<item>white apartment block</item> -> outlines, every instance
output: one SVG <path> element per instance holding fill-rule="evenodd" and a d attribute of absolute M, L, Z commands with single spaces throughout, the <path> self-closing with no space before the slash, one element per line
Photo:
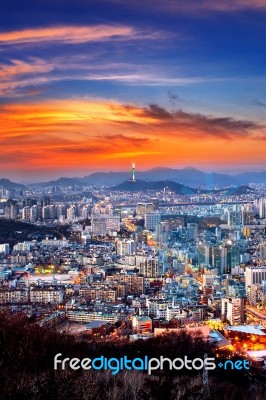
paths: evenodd
<path fill-rule="evenodd" d="M 230 324 L 231 325 L 238 325 L 243 323 L 244 321 L 244 299 L 242 298 L 237 297 L 233 298 L 229 297 L 227 298 L 223 298 L 222 301 L 222 306 L 221 311 L 222 317 L 224 321 L 227 320 Z"/>

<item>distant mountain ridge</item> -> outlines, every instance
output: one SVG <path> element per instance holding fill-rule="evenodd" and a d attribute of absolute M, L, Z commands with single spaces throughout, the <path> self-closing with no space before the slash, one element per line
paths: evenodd
<path fill-rule="evenodd" d="M 216 185 L 231 185 L 235 183 L 232 176 L 224 174 L 214 173 L 205 173 L 193 168 L 182 169 L 160 168 L 155 168 L 147 171 L 136 171 L 136 177 L 141 180 L 152 182 L 166 180 L 186 185 L 193 185 L 209 187 Z M 130 172 L 111 172 L 107 173 L 103 173 L 95 173 L 83 178 L 88 183 L 95 185 L 117 185 L 130 178 Z"/>
<path fill-rule="evenodd" d="M 1 179 L 0 180 L 0 187 L 4 188 L 5 189 L 21 189 L 25 188 L 25 185 L 18 183 L 13 182 L 8 179 L 3 178 Z"/>
<path fill-rule="evenodd" d="M 60 177 L 59 179 L 46 182 L 42 182 L 34 184 L 30 184 L 27 186 L 39 186 L 43 187 L 50 186 L 61 186 L 65 187 L 70 186 L 83 186 L 82 178 L 74 178 L 64 177 Z"/>
<path fill-rule="evenodd" d="M 129 174 L 126 172 L 124 173 L 98 173 L 92 175 L 99 175 L 99 178 L 102 178 L 101 182 L 105 181 L 109 175 L 109 185 L 104 185 L 108 187 L 112 190 L 130 191 L 159 190 L 166 188 L 178 194 L 191 195 L 198 193 L 208 193 L 212 191 L 205 186 L 194 188 L 175 181 L 167 180 L 148 181 L 137 179 L 134 183 L 129 179 L 127 179 Z M 82 178 L 74 178 L 62 177 L 56 180 L 35 184 L 43 187 L 56 186 L 71 187 L 76 186 L 93 185 L 93 183 L 89 181 L 90 176 Z M 217 192 L 224 192 L 225 196 L 241 195 L 253 193 L 255 190 L 246 185 L 233 186 L 214 190 Z M 8 179 L 1 178 L 0 181 L 0 188 L 2 187 L 6 189 L 25 189 L 26 185 L 13 182 Z M 120 181 L 121 176 L 127 178 L 115 185 L 110 185 L 110 174 Z M 98 185 L 103 185 L 97 179 Z M 169 168 L 164 169 L 169 171 Z M 162 170 L 160 167 L 160 173 Z"/>
<path fill-rule="evenodd" d="M 222 187 L 236 185 L 247 185 L 251 183 L 266 183 L 266 171 L 260 172 L 249 172 L 236 175 L 223 174 L 214 172 L 210 173 L 203 172 L 194 168 L 179 169 L 163 168 L 157 168 L 146 171 L 136 171 L 136 175 L 137 179 L 152 182 L 166 180 L 189 186 L 202 186 L 211 188 L 216 185 Z M 109 186 L 119 184 L 130 178 L 130 172 L 98 172 L 80 179 L 88 184 Z"/>
<path fill-rule="evenodd" d="M 176 169 L 160 167 L 144 171 L 136 171 L 136 178 L 144 181 L 153 182 L 167 180 L 189 186 L 202 186 L 208 188 L 212 188 L 215 186 L 225 187 L 226 186 L 232 186 L 247 185 L 251 183 L 266 183 L 266 171 L 258 172 L 251 172 L 241 173 L 237 175 L 232 175 L 213 172 L 208 173 L 192 168 Z M 37 185 L 44 186 L 69 186 L 80 185 L 113 186 L 118 185 L 130 179 L 130 172 L 97 172 L 81 178 L 77 177 L 69 178 L 64 177 L 53 181 L 43 182 Z"/>

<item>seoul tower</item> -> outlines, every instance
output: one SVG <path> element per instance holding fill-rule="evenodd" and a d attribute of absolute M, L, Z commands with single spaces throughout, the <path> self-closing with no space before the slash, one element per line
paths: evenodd
<path fill-rule="evenodd" d="M 133 160 L 132 165 L 132 181 L 135 182 L 135 163 Z"/>

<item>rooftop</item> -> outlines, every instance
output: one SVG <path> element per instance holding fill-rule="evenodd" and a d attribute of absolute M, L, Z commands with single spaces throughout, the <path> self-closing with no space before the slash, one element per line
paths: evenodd
<path fill-rule="evenodd" d="M 254 326 L 252 325 L 244 325 L 240 326 L 229 326 L 226 328 L 230 331 L 234 331 L 236 332 L 250 334 L 255 335 L 266 336 L 266 334 L 263 330 L 262 331 L 263 327 L 259 325 Z"/>
<path fill-rule="evenodd" d="M 96 320 L 89 322 L 85 327 L 86 331 L 88 329 L 94 328 L 98 328 L 102 326 L 107 324 L 107 322 L 102 320 Z"/>

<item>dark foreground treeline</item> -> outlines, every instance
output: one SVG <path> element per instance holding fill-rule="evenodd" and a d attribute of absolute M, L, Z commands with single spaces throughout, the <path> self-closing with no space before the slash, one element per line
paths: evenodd
<path fill-rule="evenodd" d="M 53 364 L 56 353 L 62 353 L 63 357 L 92 358 L 103 355 L 109 357 L 120 357 L 127 355 L 129 359 L 146 356 L 153 357 L 167 356 L 172 359 L 187 356 L 191 358 L 203 357 L 205 353 L 212 356 L 212 349 L 202 339 L 200 335 L 194 338 L 183 332 L 179 334 L 170 334 L 145 341 L 140 341 L 129 344 L 91 343 L 76 341 L 70 336 L 56 332 L 52 329 L 41 328 L 34 324 L 30 324 L 24 316 L 13 316 L 0 314 L 0 399 L 37 400 L 93 400 L 192 400 L 196 399 L 223 400 L 261 400 L 266 399 L 266 387 L 263 381 L 251 373 L 228 371 L 209 372 L 209 384 L 203 385 L 202 371 L 170 371 L 166 369 L 162 371 L 155 371 L 150 377 L 147 372 L 131 371 L 120 372 L 116 375 L 112 375 L 110 371 L 86 371 L 80 370 L 74 371 L 70 369 L 54 371 Z"/>

